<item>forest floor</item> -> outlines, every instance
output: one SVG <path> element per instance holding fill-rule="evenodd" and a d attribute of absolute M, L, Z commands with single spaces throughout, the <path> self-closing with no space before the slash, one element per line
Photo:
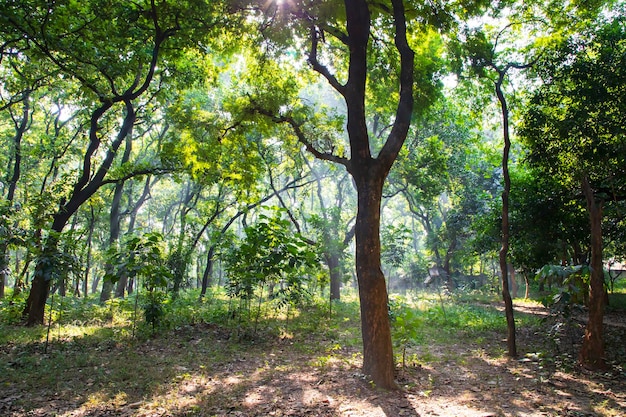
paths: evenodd
<path fill-rule="evenodd" d="M 131 338 L 100 327 L 79 336 L 51 335 L 52 340 L 44 353 L 44 342 L 20 343 L 18 330 L 14 341 L 0 345 L 0 415 L 10 417 L 41 416 L 81 417 L 86 416 L 371 416 L 626 416 L 626 374 L 623 368 L 626 341 L 624 312 L 607 313 L 606 339 L 611 368 L 602 373 L 587 371 L 576 364 L 575 353 L 582 328 L 581 318 L 559 325 L 542 306 L 517 302 L 516 316 L 545 317 L 530 326 L 518 326 L 517 340 L 519 359 L 506 358 L 504 332 L 484 331 L 444 330 L 421 343 L 408 345 L 404 366 L 398 365 L 397 379 L 401 389 L 393 392 L 378 390 L 360 373 L 361 359 L 358 338 L 358 318 L 347 314 L 333 332 L 323 332 L 324 320 L 313 319 L 293 332 L 264 329 L 235 335 L 232 329 L 206 323 L 186 324 L 151 337 Z M 500 308 L 489 304 L 478 308 Z"/>

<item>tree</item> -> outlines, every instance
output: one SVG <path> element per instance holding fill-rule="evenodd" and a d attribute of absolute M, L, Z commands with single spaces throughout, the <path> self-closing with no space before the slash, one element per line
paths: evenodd
<path fill-rule="evenodd" d="M 273 216 L 262 214 L 254 225 L 245 228 L 245 239 L 226 254 L 226 268 L 229 273 L 227 287 L 228 294 L 232 297 L 238 297 L 244 300 L 251 300 L 257 289 L 263 290 L 267 284 L 272 289 L 276 284 L 281 286 L 276 296 L 280 305 L 297 302 L 305 296 L 304 279 L 304 269 L 310 270 L 320 264 L 313 249 L 300 234 L 290 231 L 290 222 L 282 217 L 286 209 L 272 208 L 275 212 Z"/>
<path fill-rule="evenodd" d="M 529 160 L 546 174 L 560 179 L 563 187 L 581 190 L 576 194 L 585 201 L 589 219 L 591 257 L 590 261 L 591 273 L 589 292 L 589 317 L 579 359 L 586 366 L 593 368 L 605 368 L 603 334 L 604 292 L 602 219 L 605 206 L 621 203 L 626 195 L 624 176 L 626 141 L 623 128 L 623 115 L 626 108 L 626 92 L 623 87 L 626 83 L 626 30 L 624 14 L 620 12 L 614 20 L 591 27 L 582 33 L 566 40 L 543 59 L 538 71 L 542 84 L 532 96 L 524 116 L 524 124 L 520 131 L 530 149 Z"/>
<path fill-rule="evenodd" d="M 515 70 L 524 70 L 531 67 L 536 59 L 532 57 L 535 51 L 532 44 L 536 21 L 527 22 L 512 20 L 495 34 L 493 41 L 481 30 L 470 32 L 465 46 L 470 63 L 470 69 L 479 78 L 492 83 L 500 108 L 503 141 L 501 167 L 502 171 L 501 242 L 501 247 L 499 251 L 502 296 L 505 306 L 508 333 L 507 340 L 508 353 L 509 357 L 517 357 L 514 314 L 509 285 L 509 277 L 510 217 L 510 203 L 511 181 L 509 164 L 512 145 L 510 131 L 510 111 L 505 88 L 509 73 Z M 522 30 L 526 30 L 531 34 L 526 36 L 531 45 L 523 45 L 519 40 Z M 506 35 L 516 40 L 516 45 L 512 47 L 502 46 L 507 40 Z M 524 57 L 529 54 L 531 58 Z M 515 272 L 510 270 L 511 275 Z"/>
<path fill-rule="evenodd" d="M 397 387 L 394 381 L 394 362 L 388 313 L 386 282 L 381 269 L 380 214 L 383 184 L 407 136 L 414 108 L 415 95 L 423 99 L 429 95 L 414 90 L 415 54 L 407 37 L 405 6 L 402 0 L 393 0 L 390 7 L 379 3 L 371 4 L 364 0 L 346 0 L 342 10 L 334 2 L 322 3 L 300 11 L 292 2 L 275 3 L 273 11 L 278 13 L 278 19 L 292 17 L 298 24 L 291 27 L 298 31 L 297 36 L 308 43 L 307 61 L 312 69 L 328 82 L 345 103 L 349 156 L 345 155 L 343 146 L 330 142 L 331 134 L 317 135 L 314 129 L 322 127 L 313 115 L 296 102 L 286 102 L 270 95 L 248 96 L 253 113 L 270 118 L 273 122 L 290 125 L 297 139 L 317 158 L 343 165 L 352 177 L 357 190 L 356 245 L 356 271 L 359 285 L 363 346 L 363 370 L 379 388 L 392 389 Z M 389 117 L 391 127 L 383 143 L 372 144 L 367 121 L 367 101 L 372 98 L 372 94 L 395 98 L 394 108 Z M 378 64 L 378 70 L 384 71 L 396 88 L 391 90 L 384 90 L 390 84 L 371 82 L 372 63 Z M 331 53 L 333 46 L 338 60 L 332 67 L 326 63 L 324 53 Z M 426 72 L 420 81 L 425 85 L 432 85 L 432 73 Z M 371 36 L 372 30 L 381 35 L 374 40 Z M 391 54 L 393 60 L 386 60 L 386 53 Z M 322 46 L 329 46 L 328 52 Z M 390 106 L 388 99 L 384 106 Z"/>

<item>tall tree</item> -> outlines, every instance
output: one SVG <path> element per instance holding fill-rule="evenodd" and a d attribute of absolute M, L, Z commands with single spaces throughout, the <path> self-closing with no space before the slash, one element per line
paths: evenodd
<path fill-rule="evenodd" d="M 363 370 L 379 388 L 392 389 L 397 388 L 394 378 L 394 363 L 388 314 L 386 281 L 381 269 L 380 250 L 380 215 L 383 184 L 407 136 L 414 108 L 415 54 L 407 37 L 405 6 L 403 0 L 392 0 L 391 6 L 360 0 L 345 0 L 342 8 L 336 2 L 320 3 L 301 10 L 291 2 L 275 3 L 271 16 L 278 16 L 278 20 L 292 18 L 299 24 L 291 27 L 302 30 L 296 35 L 307 40 L 308 46 L 307 60 L 311 68 L 328 82 L 345 103 L 349 156 L 345 155 L 343 146 L 330 140 L 331 133 L 314 132 L 321 120 L 314 117 L 295 102 L 288 102 L 286 106 L 275 96 L 249 94 L 250 106 L 259 115 L 267 116 L 275 122 L 288 124 L 299 141 L 317 158 L 343 165 L 352 177 L 357 190 L 356 247 L 356 269 L 359 285 L 363 346 Z M 385 97 L 395 97 L 394 111 L 389 117 L 391 127 L 384 142 L 372 143 L 368 126 L 367 102 L 373 95 L 385 91 Z M 387 90 L 370 78 L 372 63 L 389 78 L 394 88 Z M 335 62 L 331 67 L 325 56 L 333 50 Z M 431 80 L 427 71 L 424 76 L 427 86 Z M 373 30 L 379 35 L 374 41 L 370 35 Z M 390 62 L 385 59 L 387 53 L 394 57 Z"/>
<path fill-rule="evenodd" d="M 335 189 L 334 201 L 326 202 L 327 197 L 323 191 L 329 187 L 323 184 L 322 174 L 314 166 L 310 165 L 311 172 L 315 177 L 317 188 L 316 193 L 320 213 L 309 216 L 308 221 L 318 232 L 319 247 L 322 252 L 322 258 L 328 267 L 330 290 L 330 300 L 340 300 L 340 292 L 345 268 L 343 260 L 347 248 L 354 236 L 355 230 L 355 224 L 351 225 L 345 232 L 339 233 L 343 229 L 346 222 L 341 218 L 344 210 L 344 203 L 347 199 L 346 183 L 347 173 L 333 185 Z"/>
<path fill-rule="evenodd" d="M 509 275 L 513 276 L 514 271 L 510 269 L 509 255 L 510 239 L 510 203 L 511 181 L 509 164 L 512 144 L 510 129 L 510 109 L 505 88 L 511 72 L 531 68 L 536 53 L 532 44 L 536 30 L 536 21 L 518 21 L 512 16 L 510 21 L 503 24 L 503 28 L 491 36 L 480 30 L 471 31 L 464 46 L 470 63 L 470 69 L 473 74 L 482 80 L 487 80 L 492 86 L 500 108 L 502 137 L 503 141 L 501 165 L 502 174 L 501 237 L 501 246 L 499 251 L 502 297 L 504 301 L 508 332 L 507 343 L 509 357 L 517 357 L 513 306 L 509 286 Z M 520 39 L 525 30 L 528 45 L 524 45 Z"/>

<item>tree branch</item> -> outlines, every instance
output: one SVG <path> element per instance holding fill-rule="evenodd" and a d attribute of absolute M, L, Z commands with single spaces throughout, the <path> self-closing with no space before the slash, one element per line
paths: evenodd
<path fill-rule="evenodd" d="M 400 97 L 396 111 L 396 117 L 391 131 L 378 157 L 383 165 L 383 169 L 388 172 L 396 158 L 407 136 L 410 125 L 413 109 L 414 102 L 413 93 L 414 69 L 414 53 L 408 43 L 406 33 L 406 20 L 404 12 L 403 0 L 392 0 L 395 29 L 395 44 L 400 56 Z"/>
<path fill-rule="evenodd" d="M 313 70 L 324 76 L 335 90 L 345 97 L 345 86 L 340 83 L 334 75 L 330 72 L 328 68 L 320 63 L 317 56 L 317 49 L 319 40 L 321 36 L 321 32 L 319 28 L 314 25 L 311 25 L 310 30 L 311 44 L 311 48 L 309 53 L 308 62 L 312 66 Z"/>
<path fill-rule="evenodd" d="M 102 181 L 101 184 L 103 186 L 108 184 L 112 184 L 126 181 L 132 178 L 146 175 L 150 176 L 154 175 L 155 176 L 162 175 L 174 172 L 174 169 L 160 167 L 156 168 L 147 168 L 134 171 L 128 173 L 120 177 L 114 178 L 108 178 Z"/>
<path fill-rule="evenodd" d="M 291 127 L 299 142 L 303 144 L 307 150 L 317 158 L 322 160 L 326 160 L 332 162 L 342 165 L 348 168 L 351 162 L 347 158 L 338 156 L 331 153 L 322 152 L 315 148 L 313 144 L 308 140 L 301 128 L 302 124 L 297 122 L 290 116 L 278 116 L 258 106 L 253 103 L 254 107 L 252 111 L 270 118 L 274 123 L 286 123 Z"/>

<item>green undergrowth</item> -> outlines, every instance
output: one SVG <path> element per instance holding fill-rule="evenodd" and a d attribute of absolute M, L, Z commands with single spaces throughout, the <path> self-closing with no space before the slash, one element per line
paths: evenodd
<path fill-rule="evenodd" d="M 51 297 L 46 314 L 47 325 L 28 328 L 21 325 L 13 317 L 15 308 L 4 300 L 0 312 L 0 350 L 9 358 L 0 366 L 5 386 L 20 386 L 26 390 L 42 384 L 64 385 L 57 389 L 71 389 L 77 378 L 88 380 L 90 384 L 109 384 L 112 388 L 126 384 L 151 387 L 176 372 L 171 369 L 192 368 L 201 363 L 206 371 L 212 365 L 231 361 L 237 356 L 268 355 L 275 351 L 306 356 L 305 363 L 325 368 L 336 362 L 358 362 L 361 349 L 361 334 L 357 293 L 345 293 L 341 302 L 330 303 L 327 299 L 313 298 L 298 308 L 279 309 L 271 300 L 247 303 L 230 299 L 219 289 L 200 299 L 198 291 L 183 292 L 174 300 L 166 299 L 163 306 L 164 317 L 156 329 L 146 324 L 136 308 L 143 301 L 132 296 L 122 300 L 112 300 L 102 305 L 94 298 L 82 299 Z M 423 362 L 440 360 L 432 351 L 445 352 L 447 347 L 461 343 L 483 343 L 495 332 L 505 334 L 506 325 L 503 314 L 482 298 L 478 303 L 462 302 L 450 296 L 443 298 L 435 294 L 422 293 L 411 296 L 391 296 L 389 306 L 389 315 L 398 362 L 409 353 Z M 517 316 L 519 326 L 532 326 L 535 322 L 531 317 Z M 155 367 L 161 372 L 157 377 L 150 369 Z M 415 348 L 421 348 L 420 353 L 415 353 Z M 44 379 L 39 379 L 43 369 Z"/>
<path fill-rule="evenodd" d="M 249 390 L 253 380 L 262 382 L 288 378 L 311 369 L 331 381 L 338 370 L 358 375 L 362 358 L 360 310 L 356 292 L 345 291 L 339 303 L 313 297 L 298 307 L 278 308 L 273 300 L 246 302 L 231 300 L 219 289 L 200 299 L 198 291 L 184 291 L 175 300 L 165 299 L 163 306 L 164 315 L 157 328 L 146 324 L 140 313 L 141 297 L 110 301 L 101 306 L 95 298 L 79 299 L 51 297 L 46 314 L 46 325 L 27 328 L 14 319 L 14 312 L 19 309 L 5 299 L 0 302 L 0 384 L 17 415 L 26 415 L 44 404 L 54 404 L 56 398 L 64 398 L 67 409 L 58 412 L 85 407 L 115 409 L 149 400 L 160 407 L 164 398 L 176 398 L 178 390 L 185 385 L 233 383 L 232 390 Z M 501 302 L 495 294 L 480 294 L 473 302 L 471 293 L 446 294 L 421 292 L 390 297 L 388 316 L 391 324 L 396 364 L 410 385 L 412 375 L 419 377 L 439 366 L 451 364 L 462 366 L 489 358 L 498 359 L 505 357 L 506 322 Z M 557 355 L 547 339 L 545 316 L 515 311 L 518 334 L 528 336 L 518 344 L 522 358 L 529 354 L 544 369 L 566 369 L 570 361 L 563 354 Z M 211 406 L 222 409 L 219 402 L 228 400 L 214 394 L 206 397 Z M 607 335 L 607 344 L 612 352 L 623 345 L 622 338 L 610 339 Z M 514 300 L 517 307 L 543 308 L 537 303 Z"/>
<path fill-rule="evenodd" d="M 344 349 L 360 349 L 361 341 L 359 307 L 356 292 L 346 293 L 341 301 L 330 304 L 327 299 L 313 298 L 298 308 L 279 308 L 270 300 L 245 302 L 229 299 L 219 288 L 200 299 L 198 291 L 185 291 L 175 299 L 165 299 L 163 307 L 164 315 L 157 329 L 147 325 L 137 310 L 142 301 L 134 296 L 124 299 L 116 299 L 100 304 L 96 298 L 78 299 L 71 297 L 51 297 L 46 312 L 46 326 L 28 328 L 21 326 L 15 316 L 16 306 L 5 299 L 0 302 L 0 346 L 35 346 L 46 352 L 51 345 L 60 344 L 64 346 L 92 346 L 109 343 L 139 342 L 159 337 L 187 326 L 209 325 L 232 346 L 241 343 L 271 343 L 277 340 L 289 340 L 293 348 L 303 352 L 324 351 L 337 345 Z M 396 350 L 411 346 L 456 343 L 460 340 L 481 342 L 492 332 L 506 334 L 506 321 L 495 297 L 477 296 L 477 301 L 471 303 L 471 294 L 443 295 L 435 293 L 419 293 L 405 296 L 391 295 L 389 305 L 389 314 Z M 539 320 L 531 315 L 516 314 L 517 326 L 535 326 Z"/>
<path fill-rule="evenodd" d="M 472 303 L 472 294 L 462 293 L 443 296 L 438 293 L 422 293 L 415 295 L 390 297 L 390 313 L 394 345 L 398 363 L 403 365 L 409 362 L 427 363 L 450 359 L 450 355 L 445 354 L 447 346 L 462 344 L 468 346 L 468 353 L 471 345 L 479 345 L 489 350 L 492 355 L 499 356 L 503 355 L 504 351 L 501 343 L 491 343 L 495 340 L 499 341 L 506 337 L 507 324 L 504 313 L 496 296 L 481 294 Z M 516 313 L 515 318 L 517 328 L 535 328 L 541 326 L 541 319 L 533 315 Z M 434 350 L 444 354 L 433 355 Z M 464 360 L 460 357 L 452 359 Z"/>
<path fill-rule="evenodd" d="M 27 328 L 13 318 L 15 307 L 3 299 L 0 309 L 0 353 L 5 358 L 0 365 L 0 385 L 15 399 L 14 407 L 30 411 L 29 396 L 21 393 L 37 393 L 37 398 L 55 397 L 74 398 L 76 403 L 93 405 L 133 403 L 148 398 L 160 398 L 180 381 L 197 378 L 243 377 L 248 374 L 270 379 L 278 373 L 282 375 L 311 366 L 323 373 L 346 367 L 357 373 L 361 359 L 360 309 L 356 292 L 345 291 L 340 302 L 331 303 L 325 298 L 312 298 L 298 307 L 278 308 L 272 299 L 247 302 L 229 299 L 221 290 L 215 290 L 201 299 L 197 291 L 182 292 L 175 300 L 164 300 L 162 320 L 156 328 L 146 324 L 140 313 L 141 297 L 109 301 L 101 306 L 95 298 L 79 299 L 51 297 L 46 314 L 47 325 Z M 503 340 L 506 334 L 506 321 L 497 296 L 480 295 L 473 303 L 471 294 L 424 293 L 390 296 L 389 315 L 397 364 L 402 368 L 412 365 L 433 366 L 447 361 L 462 365 L 484 354 L 496 357 L 504 355 Z M 516 314 L 517 327 L 533 335 L 541 321 L 531 314 Z"/>

